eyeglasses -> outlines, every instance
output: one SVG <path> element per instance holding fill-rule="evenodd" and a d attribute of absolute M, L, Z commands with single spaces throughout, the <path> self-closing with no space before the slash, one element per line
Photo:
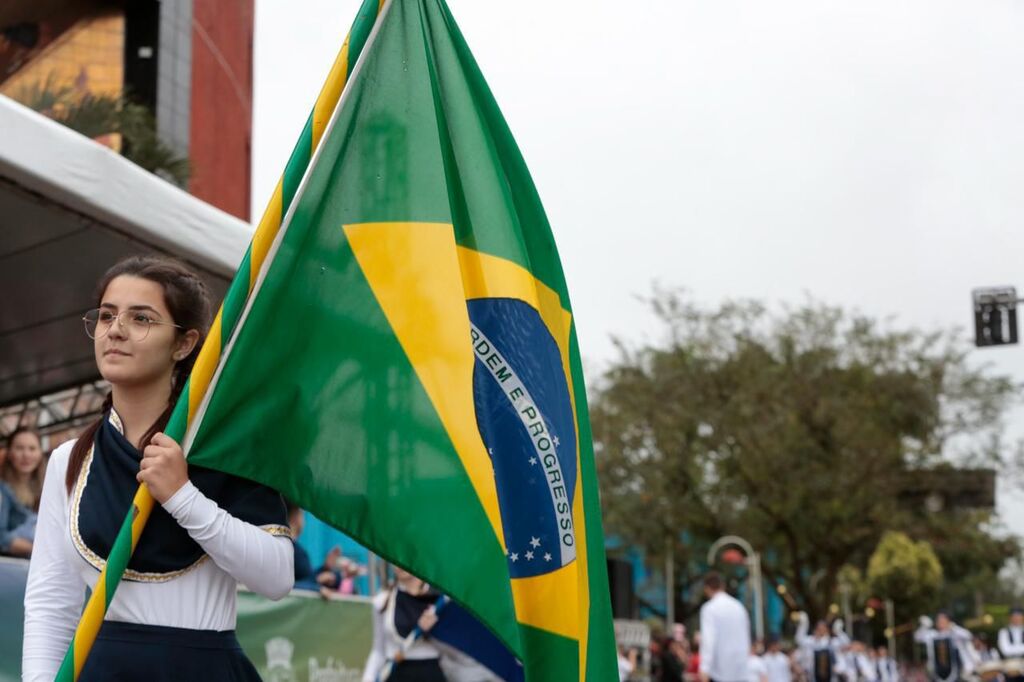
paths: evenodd
<path fill-rule="evenodd" d="M 116 319 L 120 328 L 125 330 L 130 340 L 137 342 L 144 340 L 148 335 L 152 325 L 163 325 L 183 329 L 180 325 L 154 319 L 144 311 L 126 310 L 116 314 L 109 310 L 97 308 L 87 311 L 83 318 L 86 333 L 91 339 L 103 338 L 108 334 Z"/>

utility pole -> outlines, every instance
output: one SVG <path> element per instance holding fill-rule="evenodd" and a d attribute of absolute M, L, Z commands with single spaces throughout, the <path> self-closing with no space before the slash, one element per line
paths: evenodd
<path fill-rule="evenodd" d="M 885 603 L 886 617 L 886 635 L 888 643 L 889 657 L 895 659 L 896 654 L 895 635 L 895 626 L 894 603 L 892 599 L 886 599 Z"/>
<path fill-rule="evenodd" d="M 675 595 L 674 572 L 674 548 L 673 539 L 670 533 L 666 539 L 666 552 L 665 569 L 666 591 L 666 628 L 668 632 L 672 631 L 675 621 Z"/>

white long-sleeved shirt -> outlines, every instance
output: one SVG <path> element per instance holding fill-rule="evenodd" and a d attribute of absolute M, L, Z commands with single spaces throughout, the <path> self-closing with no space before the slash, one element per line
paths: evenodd
<path fill-rule="evenodd" d="M 1024 657 L 1024 628 L 1011 625 L 1005 628 L 1000 629 L 998 636 L 998 648 L 1004 658 L 1020 658 Z"/>
<path fill-rule="evenodd" d="M 701 607 L 700 614 L 700 672 L 706 674 L 716 682 L 740 682 L 747 679 L 747 662 L 751 647 L 750 624 L 748 613 L 741 603 L 723 591 L 719 591 Z"/>
<path fill-rule="evenodd" d="M 763 658 L 767 670 L 768 682 L 791 682 L 792 674 L 790 658 L 784 653 L 780 651 L 766 653 Z"/>
<path fill-rule="evenodd" d="M 294 556 L 290 537 L 276 535 L 231 516 L 189 482 L 162 505 L 208 555 L 191 569 L 165 582 L 145 582 L 121 581 L 105 620 L 202 630 L 226 631 L 235 628 L 237 582 L 242 582 L 251 590 L 275 600 L 288 594 L 294 583 Z M 61 445 L 51 455 L 46 473 L 25 597 L 25 617 L 22 666 L 23 682 L 52 681 L 71 640 L 83 606 L 86 587 L 94 588 L 100 572 L 79 553 L 72 538 L 70 502 L 64 482 L 73 441 Z"/>
<path fill-rule="evenodd" d="M 364 667 L 362 682 L 375 682 L 383 667 L 389 659 L 393 660 L 401 649 L 404 639 L 395 628 L 395 611 L 398 587 L 377 594 L 373 600 L 373 641 L 372 648 Z M 403 660 L 415 660 L 438 659 L 441 653 L 435 645 L 421 636 L 403 654 Z"/>

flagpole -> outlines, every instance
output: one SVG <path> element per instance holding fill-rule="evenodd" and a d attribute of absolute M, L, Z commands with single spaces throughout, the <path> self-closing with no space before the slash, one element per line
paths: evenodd
<path fill-rule="evenodd" d="M 229 340 L 266 257 L 298 188 L 372 27 L 380 13 L 385 0 L 364 0 L 345 42 L 339 52 L 266 208 L 214 321 L 183 391 L 175 406 L 165 432 L 180 443 L 209 386 L 223 349 Z M 74 682 L 78 679 L 119 583 L 156 502 L 144 484 L 139 486 L 77 627 L 54 682 Z"/>

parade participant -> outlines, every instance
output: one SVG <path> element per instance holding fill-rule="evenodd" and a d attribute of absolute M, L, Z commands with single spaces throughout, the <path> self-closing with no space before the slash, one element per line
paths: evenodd
<path fill-rule="evenodd" d="M 747 679 L 747 660 L 751 645 L 749 616 L 745 607 L 737 600 L 725 592 L 721 577 L 713 571 L 704 578 L 704 595 L 708 599 L 700 608 L 700 632 L 701 636 L 699 669 L 702 680 L 718 682 L 741 682 Z"/>
<path fill-rule="evenodd" d="M 768 682 L 791 682 L 792 678 L 791 664 L 790 659 L 782 650 L 780 640 L 778 634 L 772 634 L 768 639 L 767 646 L 767 650 L 763 658 L 767 671 Z"/>
<path fill-rule="evenodd" d="M 1005 627 L 1000 629 L 998 635 L 998 648 L 1004 658 L 1024 658 L 1024 609 L 1016 605 L 1010 611 L 1009 624 Z"/>
<path fill-rule="evenodd" d="M 987 639 L 984 633 L 974 634 L 971 650 L 974 655 L 973 658 L 976 667 L 981 664 L 988 663 L 1001 660 L 1001 657 L 997 649 L 989 646 Z"/>
<path fill-rule="evenodd" d="M 878 682 L 877 671 L 871 653 L 864 643 L 857 640 L 852 640 L 848 646 L 847 662 L 846 666 L 847 670 L 847 678 L 850 682 L 854 682 L 858 680 L 865 682 Z"/>
<path fill-rule="evenodd" d="M 832 623 L 831 630 L 836 653 L 837 673 L 845 682 L 858 682 L 860 673 L 853 641 L 845 632 L 843 619 L 837 618 Z"/>
<path fill-rule="evenodd" d="M 0 479 L 9 486 L 23 506 L 33 511 L 38 511 L 45 469 L 40 437 L 33 429 L 19 428 L 14 431 L 8 439 L 7 456 L 0 470 Z"/>
<path fill-rule="evenodd" d="M 132 257 L 109 269 L 98 286 L 98 308 L 84 314 L 86 332 L 92 339 L 99 372 L 111 387 L 101 415 L 76 441 L 65 443 L 53 452 L 45 478 L 35 544 L 26 588 L 22 678 L 27 681 L 54 680 L 81 614 L 86 587 L 93 589 L 139 483 L 145 483 L 157 502 L 80 675 L 79 681 L 139 679 L 155 682 L 186 679 L 259 680 L 258 673 L 242 652 L 235 635 L 237 583 L 273 600 L 285 596 L 293 584 L 293 554 L 282 497 L 268 487 L 186 463 L 179 444 L 162 432 L 195 360 L 210 319 L 210 303 L 204 283 L 181 263 L 153 257 Z"/>
<path fill-rule="evenodd" d="M 363 672 L 362 682 L 385 682 L 378 677 L 385 668 L 391 667 L 387 682 L 446 682 L 440 664 L 440 652 L 429 638 L 429 633 L 438 620 L 434 607 L 440 595 L 423 581 L 399 567 L 395 567 L 395 584 L 373 598 L 373 644 Z M 425 635 L 403 646 L 404 643 L 417 626 Z"/>
<path fill-rule="evenodd" d="M 833 635 L 825 621 L 821 620 L 816 623 L 813 634 L 808 634 L 809 620 L 806 613 L 800 611 L 795 640 L 802 653 L 802 661 L 809 682 L 836 682 L 840 676 L 846 673 L 846 668 L 841 656 L 842 641 Z"/>
<path fill-rule="evenodd" d="M 878 682 L 898 682 L 899 678 L 899 673 L 898 666 L 895 660 L 889 656 L 889 649 L 885 646 L 878 646 L 875 651 L 874 665 L 876 673 L 875 676 Z"/>
<path fill-rule="evenodd" d="M 758 646 L 756 642 L 751 648 L 747 661 L 747 682 L 769 682 L 768 677 L 768 671 L 764 661 L 758 652 Z"/>
<path fill-rule="evenodd" d="M 954 623 L 946 612 L 940 611 L 937 615 L 933 626 L 932 620 L 926 616 L 922 616 L 919 621 L 919 627 L 914 635 L 914 640 L 925 645 L 928 659 L 928 671 L 933 682 L 949 682 L 970 676 L 973 671 L 973 658 L 969 650 L 972 637 L 970 632 Z"/>
<path fill-rule="evenodd" d="M 999 630 L 997 642 L 999 651 L 1004 659 L 1015 661 L 1012 665 L 1007 665 L 1006 682 L 1024 682 L 1024 671 L 1020 659 L 1024 659 L 1024 609 L 1016 605 L 1010 611 L 1009 625 Z"/>

